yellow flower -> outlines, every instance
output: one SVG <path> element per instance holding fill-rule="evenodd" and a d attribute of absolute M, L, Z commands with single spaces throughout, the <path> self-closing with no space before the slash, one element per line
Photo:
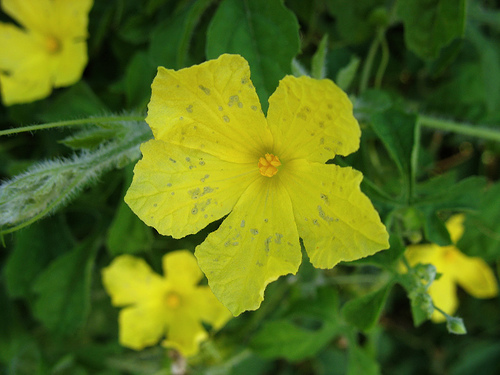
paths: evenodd
<path fill-rule="evenodd" d="M 88 16 L 93 0 L 2 0 L 1 4 L 3 11 L 24 27 L 20 28 L 13 24 L 0 22 L 0 88 L 3 101 L 5 105 L 30 102 L 46 97 L 51 93 L 53 87 L 59 87 L 71 85 L 79 80 L 87 63 L 87 48 L 86 44 Z"/>
<path fill-rule="evenodd" d="M 423 264 L 431 264 L 435 266 L 438 273 L 442 274 L 440 278 L 432 283 L 428 291 L 435 305 L 449 315 L 453 315 L 458 307 L 456 284 L 460 285 L 463 289 L 476 298 L 490 298 L 498 295 L 498 285 L 492 270 L 485 261 L 478 257 L 470 257 L 465 255 L 454 245 L 441 247 L 435 244 L 410 245 L 405 253 L 410 265 Z M 447 221 L 446 225 L 453 243 L 455 245 L 462 236 L 464 231 L 463 223 L 465 216 L 460 214 L 453 216 Z M 435 310 L 431 318 L 435 322 L 443 322 L 446 318 Z"/>
<path fill-rule="evenodd" d="M 178 238 L 197 232 L 212 222 L 228 215 L 217 230 L 210 234 L 194 253 L 216 297 L 236 315 L 259 307 L 267 284 L 288 273 L 296 273 L 301 262 L 300 236 L 315 267 L 331 268 L 341 261 L 349 261 L 370 255 L 388 246 L 388 235 L 369 199 L 360 190 L 361 172 L 324 163 L 336 155 L 348 155 L 359 148 L 360 128 L 352 113 L 352 105 L 347 96 L 330 80 L 315 80 L 308 77 L 285 77 L 269 100 L 270 104 L 267 119 L 263 113 L 254 87 L 251 82 L 248 63 L 240 55 L 222 55 L 218 59 L 177 71 L 160 68 L 152 86 L 152 93 L 147 120 L 155 137 L 141 146 L 143 156 L 134 169 L 134 179 L 124 200 L 141 219 L 160 233 Z"/>
<path fill-rule="evenodd" d="M 197 286 L 203 276 L 192 253 L 186 250 L 180 250 L 166 254 L 163 258 L 163 270 L 166 278 L 154 273 L 144 260 L 128 255 L 119 256 L 106 268 L 102 271 L 103 283 L 115 306 L 127 306 L 119 313 L 119 340 L 122 345 L 139 351 L 147 346 L 156 344 L 166 333 L 167 339 L 163 342 L 164 346 L 176 349 L 185 356 L 197 354 L 200 342 L 207 338 L 207 334 L 200 321 L 211 324 L 216 329 L 221 328 L 231 316 L 230 312 L 216 299 L 208 286 Z"/>

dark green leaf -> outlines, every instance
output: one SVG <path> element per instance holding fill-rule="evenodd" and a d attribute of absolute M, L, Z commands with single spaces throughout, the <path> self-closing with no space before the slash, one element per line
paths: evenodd
<path fill-rule="evenodd" d="M 356 345 L 351 345 L 349 352 L 349 362 L 347 375 L 377 375 L 381 374 L 379 365 L 375 359 L 368 354 L 366 350 Z"/>
<path fill-rule="evenodd" d="M 378 290 L 357 298 L 349 300 L 342 308 L 342 315 L 347 322 L 362 331 L 367 331 L 374 327 L 378 320 L 382 311 L 390 291 L 394 282 L 390 282 Z"/>
<path fill-rule="evenodd" d="M 18 298 L 20 297 L 29 298 L 32 296 L 31 291 L 32 284 L 36 278 L 49 263 L 59 255 L 68 251 L 73 245 L 73 241 L 65 229 L 65 224 L 60 221 L 60 217 L 56 216 L 47 220 L 36 223 L 24 229 L 16 235 L 15 244 L 4 268 L 7 288 L 10 296 Z M 53 233 L 57 233 L 56 237 Z"/>
<path fill-rule="evenodd" d="M 278 85 L 279 80 L 291 72 L 291 66 L 292 60 L 299 51 L 299 44 L 298 23 L 295 15 L 286 8 L 281 0 L 224 0 L 220 5 L 210 24 L 207 37 L 207 58 L 215 58 L 224 53 L 240 54 L 249 62 L 252 80 L 260 99 L 263 110 L 267 111 L 267 101 Z"/>
<path fill-rule="evenodd" d="M 43 322 L 46 327 L 57 334 L 70 334 L 80 327 L 85 323 L 90 307 L 91 272 L 97 248 L 97 244 L 82 243 L 71 251 L 59 257 L 51 263 L 37 279 L 33 286 L 34 292 L 38 294 L 34 307 L 34 315 Z"/>
<path fill-rule="evenodd" d="M 150 59 L 148 55 L 144 52 L 139 52 L 134 55 L 127 67 L 125 75 L 125 92 L 127 100 L 127 107 L 132 108 L 145 109 L 147 103 L 148 103 L 151 96 L 151 84 L 156 73 L 157 67 Z"/>
<path fill-rule="evenodd" d="M 121 254 L 129 253 L 132 254 L 150 249 L 150 248 L 154 239 L 150 228 L 139 219 L 123 201 L 121 201 L 118 207 L 118 209 L 109 229 L 106 244 L 111 254 L 115 256 Z"/>
<path fill-rule="evenodd" d="M 337 312 L 338 308 L 338 298 L 336 292 L 330 288 L 319 289 L 316 300 L 300 300 L 285 318 L 265 322 L 262 327 L 252 339 L 251 346 L 257 353 L 267 358 L 285 358 L 292 361 L 297 361 L 313 356 L 331 340 L 338 332 Z"/>
<path fill-rule="evenodd" d="M 450 43 L 454 39 L 462 37 L 465 29 L 465 0 L 400 0 L 397 4 L 397 13 L 402 18 L 405 29 L 405 40 L 407 47 L 417 55 L 423 59 L 433 59 L 437 57 L 441 49 Z"/>

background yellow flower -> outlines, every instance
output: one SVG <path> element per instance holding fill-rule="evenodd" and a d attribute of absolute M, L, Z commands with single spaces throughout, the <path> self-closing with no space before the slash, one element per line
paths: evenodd
<path fill-rule="evenodd" d="M 411 267 L 417 264 L 433 264 L 436 268 L 437 272 L 441 274 L 440 278 L 432 283 L 428 291 L 435 305 L 449 315 L 453 315 L 458 307 L 456 284 L 460 285 L 469 294 L 477 298 L 491 298 L 498 295 L 498 288 L 497 281 L 492 270 L 484 260 L 478 257 L 470 257 L 462 253 L 455 245 L 462 236 L 464 230 L 463 223 L 465 215 L 454 215 L 447 221 L 446 225 L 454 245 L 442 247 L 434 244 L 410 245 L 405 253 Z M 431 319 L 435 322 L 442 322 L 446 320 L 444 315 L 435 310 Z"/>
<path fill-rule="evenodd" d="M 93 0 L 2 0 L 1 4 L 3 11 L 20 24 L 24 28 L 19 28 L 13 24 L 0 22 L 0 87 L 3 103 L 7 105 L 29 102 L 44 98 L 50 94 L 53 87 L 60 87 L 74 84 L 80 79 L 87 62 L 87 32 L 88 14 L 93 4 Z"/>
<path fill-rule="evenodd" d="M 164 277 L 154 273 L 144 260 L 128 255 L 119 256 L 106 268 L 102 271 L 103 283 L 115 306 L 126 306 L 119 313 L 119 339 L 121 344 L 136 350 L 158 343 L 161 338 L 166 335 L 163 345 L 177 350 L 187 357 L 198 352 L 199 344 L 208 337 L 201 322 L 209 323 L 216 329 L 220 329 L 232 315 L 215 297 L 208 287 L 198 285 L 203 276 L 192 253 L 186 250 L 178 250 L 166 254 L 163 258 Z"/>

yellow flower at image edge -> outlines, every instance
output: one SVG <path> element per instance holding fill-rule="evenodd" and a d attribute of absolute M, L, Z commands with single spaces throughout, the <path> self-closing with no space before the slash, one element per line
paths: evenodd
<path fill-rule="evenodd" d="M 186 357 L 198 353 L 199 344 L 207 338 L 207 333 L 200 322 L 210 323 L 214 329 L 220 329 L 232 315 L 215 297 L 208 286 L 197 286 L 203 276 L 192 253 L 186 250 L 169 252 L 163 258 L 164 277 L 154 273 L 144 260 L 128 255 L 119 256 L 106 268 L 102 271 L 103 283 L 115 306 L 126 306 L 119 313 L 119 340 L 122 345 L 137 350 L 157 343 L 165 335 L 164 346 L 176 349 Z"/>
<path fill-rule="evenodd" d="M 93 4 L 93 0 L 1 0 L 2 10 L 20 24 L 23 28 L 18 27 L 11 23 L 0 22 L 0 90 L 3 103 L 9 105 L 34 101 L 48 96 L 51 92 L 53 87 L 60 87 L 74 84 L 80 79 L 87 62 L 87 49 L 86 42 L 87 34 L 88 14 Z"/>
<path fill-rule="evenodd" d="M 453 315 L 458 308 L 457 284 L 475 298 L 490 298 L 498 295 L 498 286 L 493 272 L 486 262 L 478 257 L 470 257 L 465 255 L 454 245 L 441 247 L 435 244 L 410 245 L 405 253 L 411 267 L 417 264 L 433 264 L 436 268 L 437 272 L 441 274 L 440 278 L 432 283 L 428 291 L 435 305 L 449 315 Z M 456 244 L 463 234 L 464 229 L 463 224 L 465 218 L 464 215 L 454 215 L 447 221 L 446 225 L 453 243 Z M 444 322 L 446 318 L 435 310 L 431 318 L 435 322 Z"/>
<path fill-rule="evenodd" d="M 141 146 L 143 157 L 134 168 L 134 178 L 124 200 L 142 220 L 162 234 L 180 238 L 199 231 L 210 223 L 228 215 L 217 230 L 211 233 L 195 252 L 199 264 L 217 298 L 235 315 L 258 308 L 263 298 L 265 287 L 280 276 L 297 272 L 302 259 L 299 235 L 302 239 L 313 266 L 329 269 L 341 261 L 355 260 L 389 247 L 386 229 L 368 198 L 360 191 L 361 173 L 350 168 L 324 163 L 338 155 L 348 155 L 359 148 L 360 128 L 352 113 L 352 105 L 347 96 L 332 81 L 286 76 L 270 98 L 267 119 L 263 114 L 256 91 L 250 80 L 250 71 L 247 61 L 238 55 L 222 55 L 217 59 L 177 71 L 160 68 L 152 86 L 152 95 L 146 119 L 155 137 Z"/>

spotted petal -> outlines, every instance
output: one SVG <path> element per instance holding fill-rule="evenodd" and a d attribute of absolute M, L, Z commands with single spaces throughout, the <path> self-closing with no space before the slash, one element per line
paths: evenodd
<path fill-rule="evenodd" d="M 371 255 L 378 251 L 389 247 L 387 232 L 371 202 L 360 190 L 359 186 L 363 175 L 351 168 L 341 168 L 335 165 L 327 165 L 309 162 L 305 160 L 294 160 L 284 164 L 278 175 L 290 196 L 299 233 L 312 263 L 315 267 L 324 268 L 331 268 L 341 261 L 350 261 Z"/>
<path fill-rule="evenodd" d="M 177 71 L 167 69 L 160 67 L 152 86 L 152 96 L 148 108 L 148 116 L 146 120 L 152 129 L 155 138 L 205 152 L 227 161 L 238 162 L 254 162 L 272 147 L 272 139 L 255 90 L 250 80 L 250 72 L 248 64 L 240 55 L 223 55 L 215 60 L 211 60 L 199 65 Z"/>
<path fill-rule="evenodd" d="M 144 157 L 136 164 L 133 181 L 125 197 L 125 201 L 138 216 L 148 225 L 153 227 L 161 234 L 180 238 L 199 231 L 207 225 L 229 213 L 242 193 L 257 177 L 261 177 L 255 163 L 249 164 L 239 164 L 223 161 L 207 153 L 156 140 L 152 140 L 140 146 Z"/>
<path fill-rule="evenodd" d="M 281 276 L 290 273 L 296 273 L 301 261 L 301 254 L 298 234 L 293 218 L 293 213 L 290 200 L 286 192 L 275 178 L 261 177 L 247 189 L 231 213 L 216 231 L 210 234 L 202 244 L 197 247 L 195 252 L 199 265 L 206 275 L 212 290 L 216 296 L 235 316 L 246 310 L 254 310 L 258 308 L 264 296 L 264 291 L 267 285 Z"/>
<path fill-rule="evenodd" d="M 352 104 L 345 93 L 330 80 L 317 80 L 304 76 L 298 78 L 287 75 L 280 83 L 278 88 L 269 100 L 268 123 L 275 140 L 274 151 L 280 158 L 282 162 L 300 158 L 323 163 L 337 155 L 347 155 L 357 150 L 359 146 L 360 128 L 352 112 Z"/>

